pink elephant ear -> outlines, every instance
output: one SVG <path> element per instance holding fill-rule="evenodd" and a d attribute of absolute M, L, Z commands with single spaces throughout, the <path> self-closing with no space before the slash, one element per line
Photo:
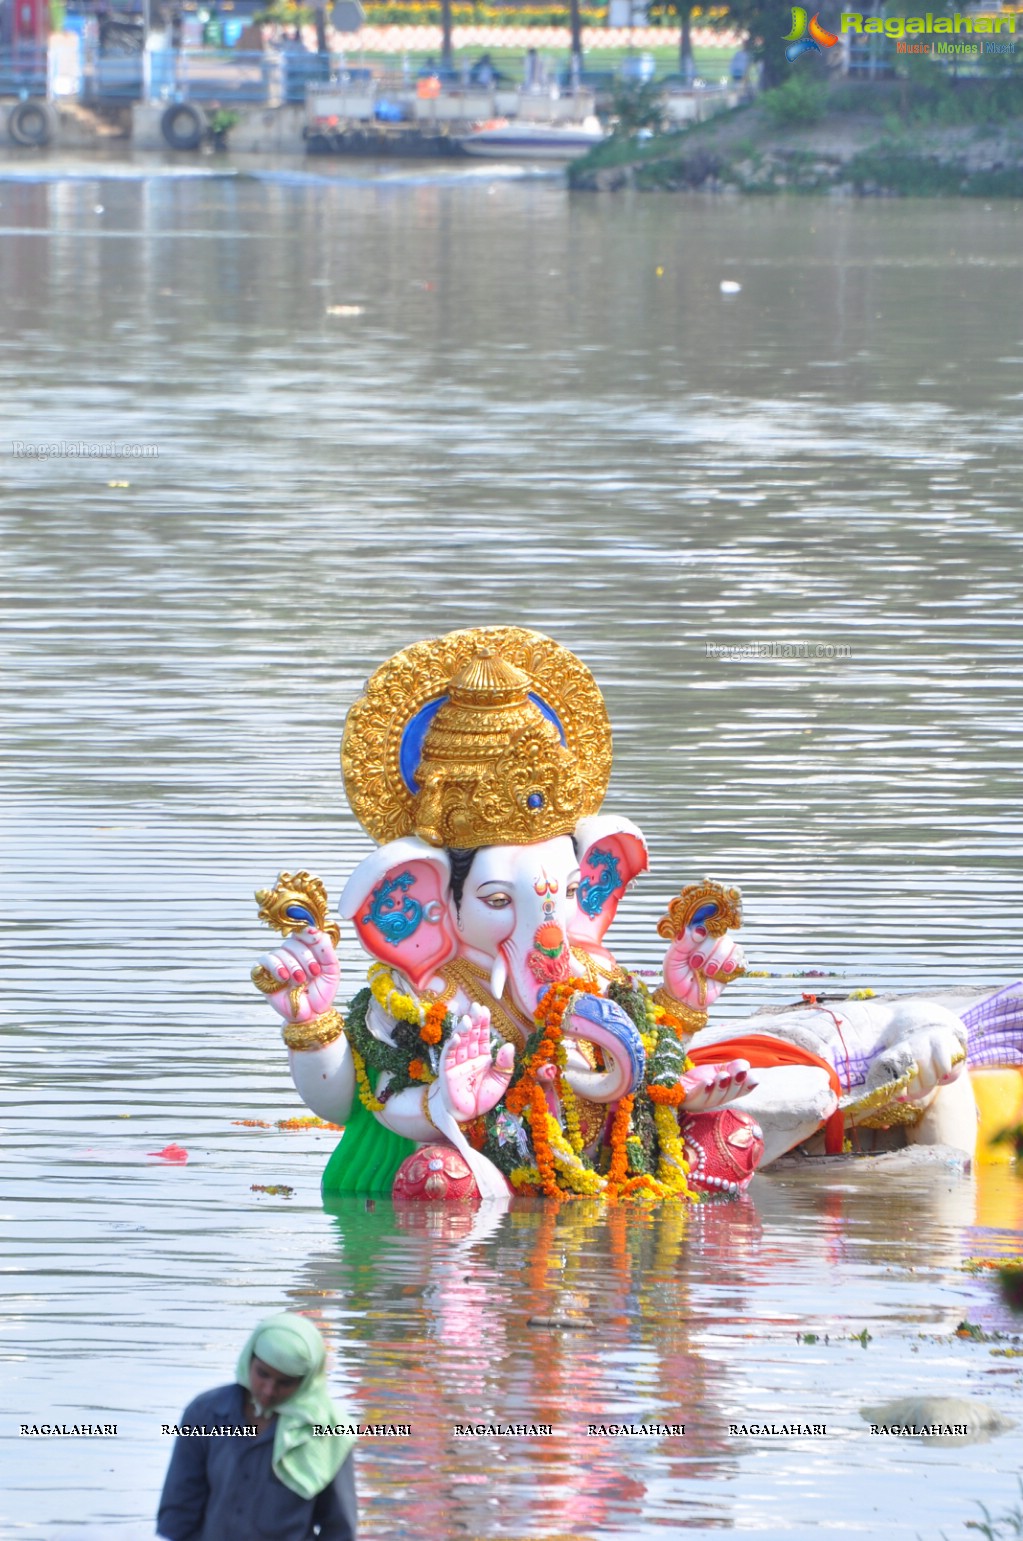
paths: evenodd
<path fill-rule="evenodd" d="M 350 877 L 339 903 L 339 914 L 353 922 L 363 947 L 375 958 L 402 971 L 418 991 L 457 950 L 456 936 L 449 917 L 448 896 L 450 869 L 446 854 L 413 837 L 392 842 L 365 859 Z"/>
<path fill-rule="evenodd" d="M 630 881 L 649 866 L 645 840 L 638 828 L 628 820 L 596 815 L 580 821 L 574 832 L 579 846 L 581 878 L 577 896 L 577 909 L 570 919 L 568 928 L 570 941 L 582 946 L 599 946 L 617 911 L 618 905 Z"/>

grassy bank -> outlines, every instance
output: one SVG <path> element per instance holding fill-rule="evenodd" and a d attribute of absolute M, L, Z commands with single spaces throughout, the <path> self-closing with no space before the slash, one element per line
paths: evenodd
<path fill-rule="evenodd" d="M 707 190 L 762 194 L 782 192 L 896 196 L 963 196 L 1023 198 L 1023 81 L 1008 76 L 951 80 L 931 71 L 931 78 L 880 82 L 828 81 L 797 74 L 782 88 L 702 124 L 642 141 L 620 133 L 570 168 L 572 187 L 604 191 L 630 186 L 646 190 Z"/>

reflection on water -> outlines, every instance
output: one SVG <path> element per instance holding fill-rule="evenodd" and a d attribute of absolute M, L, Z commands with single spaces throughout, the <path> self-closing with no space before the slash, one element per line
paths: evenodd
<path fill-rule="evenodd" d="M 615 925 L 622 959 L 655 967 L 657 914 L 677 884 L 708 871 L 744 886 L 752 976 L 731 987 L 728 1014 L 799 995 L 801 970 L 839 970 L 841 989 L 1019 977 L 1020 539 L 1018 228 L 1011 208 L 576 199 L 548 180 L 334 172 L 308 181 L 132 174 L 89 181 L 88 163 L 15 179 L 0 174 L 0 348 L 10 392 L 2 450 L 4 568 L 4 1069 L 10 1292 L 1 1429 L 17 1477 L 0 1502 L 0 1532 L 39 1541 L 80 1520 L 129 1541 L 146 1531 L 168 1450 L 158 1425 L 229 1371 L 254 1314 L 289 1303 L 314 1311 L 337 1352 L 334 1383 L 361 1418 L 413 1423 L 410 1443 L 365 1447 L 366 1535 L 630 1537 L 692 1527 L 798 1534 L 815 1523 L 929 1538 L 1013 1497 L 1009 1437 L 955 1452 L 870 1438 L 857 1409 L 903 1393 L 962 1391 L 1021 1414 L 1017 1364 L 948 1335 L 963 1316 L 1006 1331 L 988 1284 L 959 1271 L 967 1254 L 1018 1250 L 1023 1185 L 1004 1172 L 826 1183 L 796 1172 L 758 1180 L 749 1203 L 652 1216 L 527 1208 L 487 1219 L 319 1207 L 318 1179 L 334 1136 L 245 1126 L 297 1111 L 273 1025 L 246 980 L 259 935 L 250 894 L 283 867 L 319 870 L 334 896 L 367 843 L 341 803 L 336 751 L 342 717 L 369 671 L 398 645 L 463 624 L 517 622 L 555 633 L 594 667 L 617 734 L 609 807 L 633 816 L 650 835 L 654 866 Z M 152 460 L 14 456 L 9 445 L 109 441 L 158 447 Z M 117 1443 L 13 1442 L 18 1423 L 118 1421 Z M 829 1426 L 819 1443 L 731 1437 L 728 1425 L 782 1417 Z M 546 1441 L 454 1440 L 455 1422 L 551 1422 Z M 587 1438 L 587 1423 L 685 1422 L 683 1440 Z M 710 647 L 781 642 L 849 648 L 852 656 L 724 656 Z M 170 1139 L 189 1147 L 185 1168 L 145 1162 Z M 588 1325 L 563 1333 L 527 1324 L 568 1310 Z M 252 1183 L 293 1185 L 293 1200 L 254 1193 Z M 361 963 L 346 943 L 346 983 L 354 988 Z M 719 296 L 723 275 L 742 280 L 736 301 Z"/>

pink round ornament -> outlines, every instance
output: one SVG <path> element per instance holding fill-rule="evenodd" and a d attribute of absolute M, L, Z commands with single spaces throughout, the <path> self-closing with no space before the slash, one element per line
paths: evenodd
<path fill-rule="evenodd" d="M 473 1173 L 462 1155 L 450 1145 L 434 1143 L 421 1146 L 403 1161 L 395 1176 L 392 1187 L 392 1197 L 397 1201 L 421 1202 L 475 1200 L 479 1198 L 479 1192 Z"/>
<path fill-rule="evenodd" d="M 680 1121 L 686 1159 L 690 1167 L 688 1183 L 695 1190 L 711 1194 L 725 1194 L 733 1197 L 745 1190 L 754 1175 L 763 1153 L 764 1143 L 761 1128 L 749 1114 L 730 1107 L 686 1116 Z"/>

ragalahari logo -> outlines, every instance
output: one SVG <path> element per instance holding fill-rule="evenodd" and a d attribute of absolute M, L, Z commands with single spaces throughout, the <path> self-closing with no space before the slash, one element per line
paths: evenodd
<path fill-rule="evenodd" d="M 824 49 L 833 47 L 839 40 L 837 35 L 831 33 L 820 25 L 818 13 L 808 20 L 808 12 L 802 6 L 792 6 L 792 29 L 784 38 L 790 45 L 786 50 L 786 58 L 791 64 L 802 54 L 811 51 L 822 53 Z"/>

